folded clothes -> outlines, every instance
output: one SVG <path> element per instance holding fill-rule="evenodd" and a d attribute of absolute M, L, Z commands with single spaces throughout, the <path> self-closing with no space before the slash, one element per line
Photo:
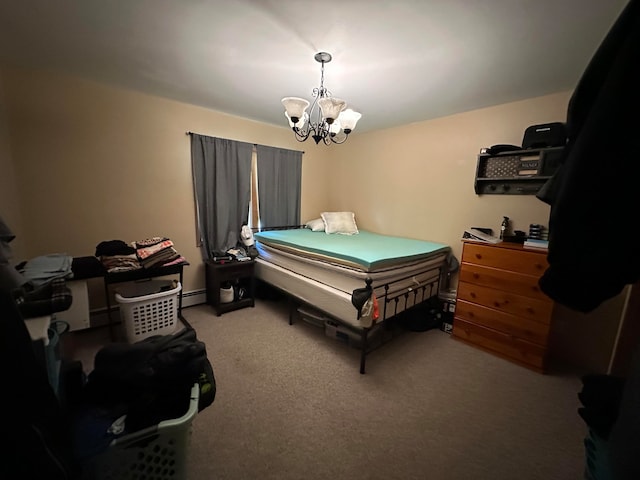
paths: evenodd
<path fill-rule="evenodd" d="M 148 247 L 155 245 L 169 239 L 166 237 L 155 236 L 157 237 L 152 237 L 134 242 L 137 249 Z"/>
<path fill-rule="evenodd" d="M 171 240 L 165 240 L 161 242 L 149 247 L 142 248 L 138 248 L 136 252 L 137 255 L 140 260 L 143 260 L 157 253 L 167 249 L 172 248 L 174 244 Z"/>
<path fill-rule="evenodd" d="M 101 262 L 106 270 L 111 273 L 114 272 L 132 270 L 142 268 L 142 266 L 138 260 L 136 254 L 130 254 L 128 255 L 122 255 L 104 256 L 100 257 Z"/>
<path fill-rule="evenodd" d="M 168 248 L 160 251 L 145 259 L 140 260 L 140 263 L 146 268 L 150 268 L 154 267 L 159 266 L 172 261 L 178 258 L 179 256 L 178 252 L 172 247 Z"/>
<path fill-rule="evenodd" d="M 25 264 L 21 273 L 27 281 L 31 282 L 35 286 L 43 285 L 56 278 L 68 278 L 72 276 L 72 256 L 65 254 L 50 254 L 33 258 Z"/>

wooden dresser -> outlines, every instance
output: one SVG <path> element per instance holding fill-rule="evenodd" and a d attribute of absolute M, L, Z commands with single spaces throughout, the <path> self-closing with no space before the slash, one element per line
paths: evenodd
<path fill-rule="evenodd" d="M 464 242 L 460 270 L 453 330 L 453 337 L 504 358 L 542 373 L 545 373 L 554 302 L 538 289 L 538 280 L 547 268 L 547 252 L 523 248 L 520 244 L 511 243 L 487 244 Z"/>

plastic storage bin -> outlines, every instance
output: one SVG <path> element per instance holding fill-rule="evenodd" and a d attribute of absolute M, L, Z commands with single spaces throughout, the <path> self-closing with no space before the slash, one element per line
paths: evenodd
<path fill-rule="evenodd" d="M 189 406 L 186 412 L 182 417 L 162 421 L 156 425 L 139 431 L 128 434 L 113 441 L 105 451 L 91 458 L 83 467 L 81 476 L 83 480 L 138 480 L 142 479 L 165 480 L 181 480 L 186 478 L 186 468 L 188 449 L 191 438 L 192 422 L 198 412 L 199 394 L 199 386 L 196 382 L 191 389 Z"/>
<path fill-rule="evenodd" d="M 116 301 L 118 302 L 127 340 L 132 343 L 154 335 L 167 335 L 175 332 L 177 323 L 178 296 L 182 288 L 180 282 L 152 280 L 140 283 L 136 283 L 119 288 L 115 295 Z"/>
<path fill-rule="evenodd" d="M 325 325 L 328 319 L 320 312 L 316 310 L 306 306 L 300 306 L 297 310 L 300 319 L 316 327 L 325 328 Z"/>

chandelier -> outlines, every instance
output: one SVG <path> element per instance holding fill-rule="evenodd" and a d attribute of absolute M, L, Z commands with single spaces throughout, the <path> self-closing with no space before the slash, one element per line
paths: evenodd
<path fill-rule="evenodd" d="M 324 87 L 324 65 L 332 60 L 332 56 L 325 52 L 319 52 L 314 57 L 317 62 L 321 63 L 321 76 L 319 88 L 314 88 L 312 93 L 315 98 L 312 104 L 303 98 L 293 97 L 286 97 L 282 99 L 286 116 L 297 140 L 304 143 L 310 136 L 318 145 L 321 141 L 328 145 L 334 143 L 339 144 L 344 143 L 360 118 L 361 114 L 350 109 L 346 109 L 346 101 L 331 96 L 330 92 Z M 307 108 L 311 106 L 307 113 Z"/>

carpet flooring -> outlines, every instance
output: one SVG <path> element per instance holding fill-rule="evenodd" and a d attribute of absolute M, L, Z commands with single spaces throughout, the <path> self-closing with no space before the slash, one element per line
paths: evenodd
<path fill-rule="evenodd" d="M 205 345 L 218 382 L 215 402 L 194 418 L 189 452 L 188 479 L 264 479 L 395 479 L 468 480 L 473 479 L 570 480 L 583 478 L 585 455 L 583 440 L 588 429 L 577 413 L 581 377 L 569 368 L 559 368 L 544 376 L 456 341 L 449 335 L 437 329 L 421 332 L 406 331 L 368 356 L 366 375 L 359 374 L 359 351 L 325 335 L 322 329 L 299 320 L 289 326 L 286 302 L 258 300 L 255 306 L 216 316 L 210 306 L 200 305 L 184 309 L 183 314 Z M 75 356 L 82 361 L 85 371 L 91 371 L 93 354 L 107 340 L 98 332 L 79 333 L 73 340 Z"/>

